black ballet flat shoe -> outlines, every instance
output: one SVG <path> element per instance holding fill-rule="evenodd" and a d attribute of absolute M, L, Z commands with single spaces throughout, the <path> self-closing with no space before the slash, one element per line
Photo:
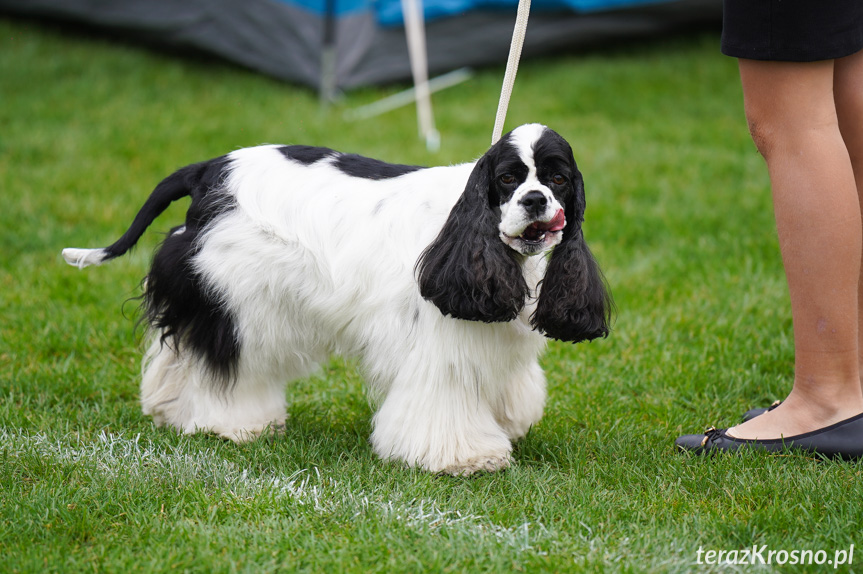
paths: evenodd
<path fill-rule="evenodd" d="M 782 402 L 781 400 L 777 400 L 768 407 L 754 408 L 749 410 L 745 412 L 742 416 L 742 421 L 745 422 L 750 420 L 766 412 L 771 411 L 781 404 Z"/>
<path fill-rule="evenodd" d="M 683 435 L 674 442 L 678 450 L 700 454 L 712 454 L 716 452 L 731 452 L 746 448 L 771 452 L 782 452 L 794 449 L 822 455 L 829 458 L 856 459 L 863 457 L 863 413 L 818 430 L 790 437 L 763 440 L 759 439 L 752 440 L 735 438 L 727 434 L 727 429 L 710 428 L 703 435 Z"/>

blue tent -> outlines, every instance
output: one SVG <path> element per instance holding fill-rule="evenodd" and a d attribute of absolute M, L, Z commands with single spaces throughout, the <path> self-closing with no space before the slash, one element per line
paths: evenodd
<path fill-rule="evenodd" d="M 74 21 L 105 27 L 122 34 L 172 45 L 204 50 L 271 76 L 316 87 L 327 81 L 336 89 L 409 79 L 411 72 L 406 43 L 401 0 L 0 0 L 0 12 Z M 529 57 L 624 38 L 662 33 L 691 26 L 721 21 L 721 0 L 534 0 L 523 55 Z M 507 57 L 518 0 L 423 0 L 429 74 L 438 74 L 462 67 L 504 62 Z"/>

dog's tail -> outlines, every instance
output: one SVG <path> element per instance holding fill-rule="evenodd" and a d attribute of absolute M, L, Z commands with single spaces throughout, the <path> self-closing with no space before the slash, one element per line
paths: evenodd
<path fill-rule="evenodd" d="M 91 249 L 73 248 L 63 249 L 62 256 L 68 264 L 81 268 L 93 265 L 100 265 L 124 254 L 132 248 L 155 219 L 173 202 L 187 196 L 191 196 L 200 184 L 202 169 L 206 169 L 210 161 L 182 168 L 159 183 L 137 214 L 128 230 L 114 243 L 108 247 Z"/>

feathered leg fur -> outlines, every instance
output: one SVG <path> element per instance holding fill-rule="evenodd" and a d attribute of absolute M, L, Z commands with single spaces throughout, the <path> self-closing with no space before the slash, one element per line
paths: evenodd
<path fill-rule="evenodd" d="M 156 426 L 170 426 L 183 433 L 210 432 L 236 442 L 243 442 L 256 438 L 266 431 L 277 429 L 285 424 L 286 412 L 285 381 L 275 378 L 245 376 L 243 380 L 229 388 L 213 385 L 211 374 L 200 360 L 180 353 L 156 337 L 145 354 L 141 390 L 141 402 L 143 413 L 152 416 Z"/>

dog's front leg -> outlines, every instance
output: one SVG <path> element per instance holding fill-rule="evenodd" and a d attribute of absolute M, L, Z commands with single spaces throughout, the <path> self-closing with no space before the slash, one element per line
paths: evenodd
<path fill-rule="evenodd" d="M 537 360 L 534 360 L 524 368 L 517 370 L 503 388 L 499 399 L 495 404 L 495 415 L 498 422 L 505 431 L 510 439 L 516 440 L 525 436 L 532 426 L 538 422 L 542 416 L 546 398 L 546 382 L 544 373 Z"/>
<path fill-rule="evenodd" d="M 512 446 L 506 432 L 498 422 L 486 396 L 482 381 L 476 379 L 477 371 L 468 365 L 449 365 L 440 370 L 440 366 L 418 361 L 412 368 L 409 362 L 392 384 L 373 421 L 374 428 L 371 439 L 375 452 L 384 459 L 399 460 L 428 471 L 456 475 L 468 475 L 481 471 L 497 471 L 509 466 Z"/>

